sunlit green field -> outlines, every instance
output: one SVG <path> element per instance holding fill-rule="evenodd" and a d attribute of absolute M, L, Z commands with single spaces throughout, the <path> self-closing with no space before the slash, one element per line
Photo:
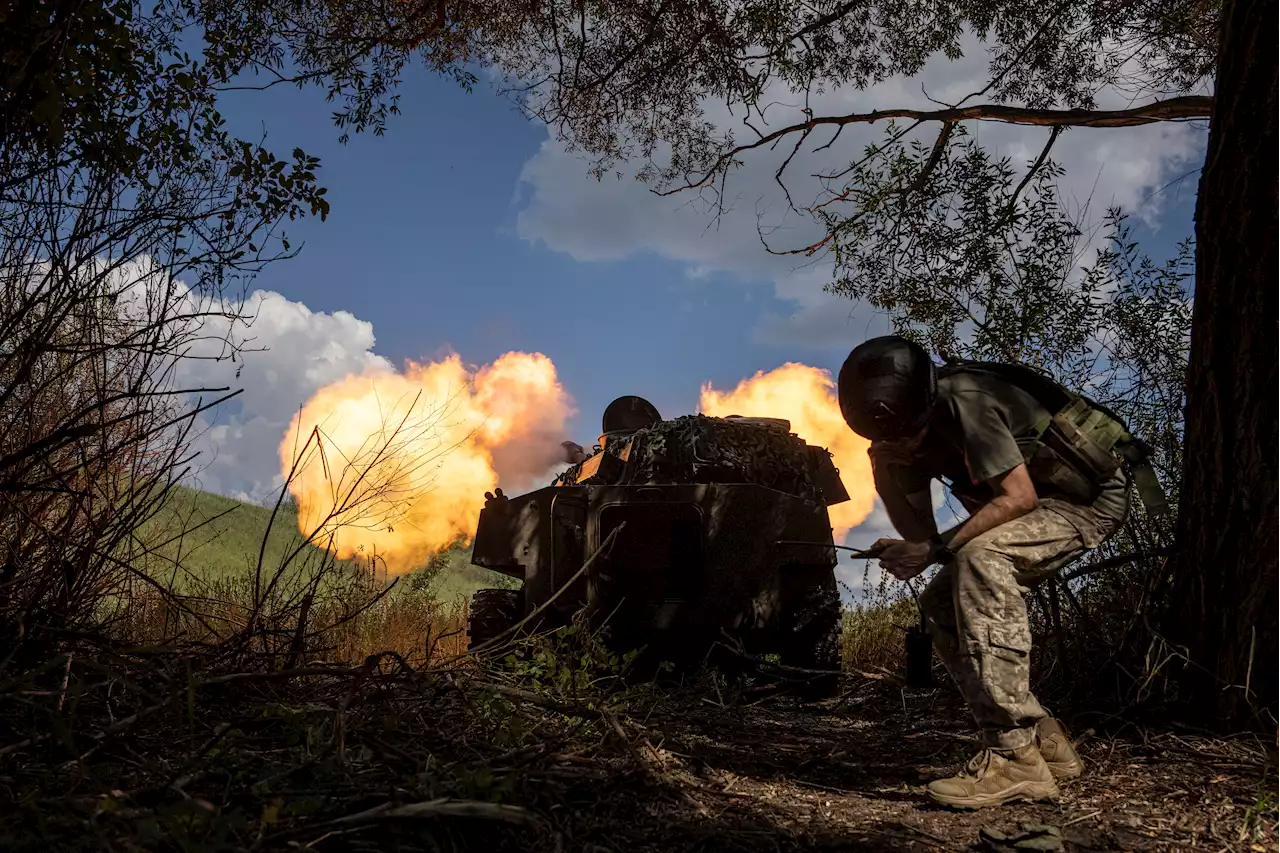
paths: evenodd
<path fill-rule="evenodd" d="M 201 580 L 212 581 L 253 572 L 261 559 L 264 572 L 272 573 L 287 559 L 292 573 L 319 565 L 327 556 L 322 549 L 301 542 L 295 509 L 283 504 L 271 521 L 272 508 L 247 503 L 206 492 L 180 487 L 174 489 L 160 512 L 139 530 L 139 538 L 152 548 L 144 561 L 149 574 L 161 583 L 179 590 L 191 589 Z M 470 546 L 452 548 L 439 557 L 445 566 L 428 585 L 435 599 L 451 604 L 470 596 L 479 588 L 510 585 L 509 578 L 470 564 Z M 426 577 L 409 575 L 401 583 L 426 581 Z M 337 565 L 356 570 L 355 562 L 339 561 Z M 272 527 L 262 546 L 269 522 Z"/>

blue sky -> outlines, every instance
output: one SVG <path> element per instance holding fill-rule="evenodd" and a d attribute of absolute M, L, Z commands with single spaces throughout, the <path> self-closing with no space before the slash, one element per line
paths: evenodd
<path fill-rule="evenodd" d="M 845 340 L 762 341 L 755 331 L 767 319 L 786 319 L 796 305 L 776 297 L 770 277 L 719 271 L 698 279 L 688 275 L 689 265 L 641 248 L 625 260 L 580 261 L 517 234 L 517 215 L 528 207 L 530 188 L 520 182 L 522 168 L 548 136 L 546 130 L 530 123 L 482 83 L 470 94 L 447 80 L 419 73 L 410 75 L 402 90 L 403 115 L 393 118 L 386 136 L 358 135 L 342 146 L 321 92 L 283 87 L 228 97 L 223 109 L 232 128 L 251 135 L 265 127 L 269 146 L 283 151 L 297 144 L 323 161 L 320 176 L 333 208 L 326 223 L 312 218 L 291 225 L 292 242 L 304 244 L 300 257 L 269 267 L 255 283 L 321 312 L 348 311 L 374 325 L 377 352 L 393 361 L 432 357 L 451 346 L 469 362 L 483 363 L 510 349 L 540 351 L 551 357 L 581 410 L 580 438 L 593 438 L 600 409 L 619 393 L 639 393 L 673 415 L 696 407 L 699 384 L 706 379 L 721 387 L 794 359 L 835 371 L 849 348 L 877 329 L 875 324 L 842 316 Z M 1166 191 L 1173 201 L 1160 218 L 1158 232 L 1140 226 L 1139 235 L 1157 258 L 1190 231 L 1194 175 Z M 818 293 L 831 314 L 848 315 L 855 307 L 849 300 Z M 592 184 L 582 163 L 580 181 Z"/>
<path fill-rule="evenodd" d="M 451 349 L 471 364 L 483 364 L 510 350 L 541 352 L 552 359 L 579 412 L 567 435 L 588 446 L 596 438 L 602 407 L 619 394 L 643 394 L 668 417 L 695 411 L 703 381 L 725 390 L 757 372 L 795 360 L 835 372 L 851 347 L 884 329 L 883 321 L 848 300 L 821 293 L 826 272 L 770 257 L 758 244 L 752 192 L 763 198 L 772 185 L 772 167 L 747 170 L 743 209 L 710 231 L 706 214 L 684 207 L 689 199 L 659 199 L 627 179 L 591 180 L 586 164 L 567 154 L 482 81 L 472 93 L 425 73 L 410 73 L 401 90 L 402 115 L 392 119 L 386 136 L 354 135 L 344 147 L 320 90 L 287 88 L 230 95 L 221 106 L 232 130 L 251 140 L 266 129 L 268 147 L 283 153 L 298 145 L 321 159 L 320 182 L 328 188 L 331 216 L 292 223 L 288 233 L 300 256 L 268 267 L 253 286 L 285 297 L 252 332 L 269 352 L 249 354 L 245 367 L 243 404 L 221 414 L 209 435 L 203 486 L 262 500 L 278 470 L 273 458 L 288 417 L 321 385 L 377 360 L 434 359 Z M 1070 131 L 1054 150 L 1069 170 L 1068 194 L 1091 197 L 1095 216 L 1111 201 L 1143 214 L 1137 235 L 1154 258 L 1163 258 L 1191 229 L 1196 175 L 1165 186 L 1199 164 L 1203 132 L 1175 126 L 1129 131 Z M 1041 136 L 1000 136 L 1008 128 L 977 129 L 1015 156 L 1034 157 Z M 882 512 L 867 520 L 865 535 L 886 531 Z"/>
<path fill-rule="evenodd" d="M 521 170 L 548 135 L 482 86 L 469 94 L 448 81 L 421 74 L 411 77 L 403 91 L 404 112 L 382 138 L 361 134 L 342 146 L 319 91 L 284 89 L 241 94 L 224 109 L 231 127 L 254 133 L 266 122 L 269 145 L 282 150 L 297 144 L 323 161 L 320 176 L 333 210 L 327 221 L 306 220 L 291 227 L 291 242 L 305 244 L 300 257 L 268 268 L 255 283 L 322 312 L 345 310 L 374 325 L 377 352 L 398 364 L 405 358 L 432 358 L 449 346 L 470 363 L 486 363 L 509 349 L 548 354 L 580 408 L 577 440 L 594 439 L 602 406 L 622 392 L 645 395 L 665 413 L 680 414 L 696 407 L 700 383 L 708 379 L 720 387 L 796 358 L 836 370 L 843 355 L 837 348 L 821 351 L 756 341 L 751 332 L 767 312 L 785 313 L 791 306 L 775 298 L 770 280 L 717 273 L 693 280 L 685 265 L 642 249 L 626 260 L 585 262 L 518 236 L 517 215 L 528 203 L 529 188 L 520 184 Z M 831 297 L 833 310 L 849 312 L 853 304 Z M 864 327 L 849 328 L 850 346 L 864 335 Z"/>

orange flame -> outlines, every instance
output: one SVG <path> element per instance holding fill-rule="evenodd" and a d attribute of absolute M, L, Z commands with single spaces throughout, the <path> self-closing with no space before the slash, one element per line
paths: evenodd
<path fill-rule="evenodd" d="M 279 447 L 282 469 L 298 505 L 299 530 L 342 558 L 376 555 L 389 574 L 398 575 L 423 566 L 429 558 L 458 540 L 470 542 L 485 494 L 499 484 L 514 492 L 556 465 L 566 420 L 573 414 L 572 401 L 558 381 L 553 363 L 545 355 L 510 352 L 478 370 L 466 368 L 457 354 L 431 364 L 408 363 L 403 372 L 373 370 L 345 378 L 319 390 L 295 416 Z"/>
<path fill-rule="evenodd" d="M 830 516 L 836 541 L 841 542 L 847 532 L 863 522 L 873 510 L 876 496 L 868 454 L 869 442 L 851 431 L 843 419 L 834 392 L 834 383 L 827 371 L 797 363 L 788 363 L 767 373 L 760 371 L 754 377 L 741 381 L 733 391 L 719 393 L 707 382 L 701 389 L 700 409 L 704 414 L 721 417 L 734 414 L 750 417 L 775 417 L 790 420 L 792 432 L 812 444 L 822 446 L 831 451 L 850 500 L 830 508 Z"/>

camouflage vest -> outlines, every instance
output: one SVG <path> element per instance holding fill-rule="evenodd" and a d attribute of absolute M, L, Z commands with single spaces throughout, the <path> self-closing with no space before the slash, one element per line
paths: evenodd
<path fill-rule="evenodd" d="M 1150 463 L 1151 447 L 1130 432 L 1123 419 L 1101 404 L 1082 394 L 1071 392 L 1040 371 L 1021 364 L 951 360 L 938 370 L 938 379 L 961 372 L 983 373 L 997 377 L 1021 389 L 1034 398 L 1051 414 L 1035 426 L 1035 440 L 1024 449 L 1024 458 L 1032 480 L 1048 484 L 1065 494 L 1087 503 L 1097 498 L 1101 484 L 1122 466 L 1126 468 L 1145 507 L 1154 514 L 1163 516 L 1168 510 L 1168 502 Z"/>

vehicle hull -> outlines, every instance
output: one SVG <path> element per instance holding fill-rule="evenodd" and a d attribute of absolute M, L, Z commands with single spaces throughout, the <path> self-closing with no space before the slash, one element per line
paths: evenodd
<path fill-rule="evenodd" d="M 522 609 L 525 617 L 536 611 L 552 624 L 564 624 L 583 608 L 594 622 L 610 625 L 610 636 L 623 645 L 702 646 L 726 632 L 754 648 L 771 648 L 791 626 L 799 597 L 816 588 L 834 590 L 836 558 L 827 506 L 756 484 L 711 484 L 554 486 L 492 503 L 481 512 L 471 562 L 523 581 Z M 588 571 L 573 579 L 618 526 L 624 527 Z"/>

